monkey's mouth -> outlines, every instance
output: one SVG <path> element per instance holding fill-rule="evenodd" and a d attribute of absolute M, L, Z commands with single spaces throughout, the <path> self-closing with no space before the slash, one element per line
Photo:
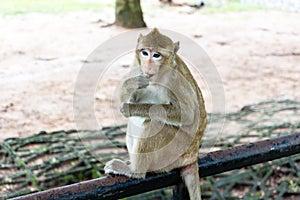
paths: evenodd
<path fill-rule="evenodd" d="M 146 76 L 148 79 L 154 76 L 156 74 L 146 74 Z"/>

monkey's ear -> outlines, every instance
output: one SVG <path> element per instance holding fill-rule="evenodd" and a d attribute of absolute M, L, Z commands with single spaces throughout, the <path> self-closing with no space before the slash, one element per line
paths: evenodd
<path fill-rule="evenodd" d="M 179 43 L 180 45 L 179 41 L 177 42 L 176 42 L 172 45 L 174 45 L 174 53 L 178 53 L 177 52 L 179 49 Z"/>
<path fill-rule="evenodd" d="M 150 31 L 154 33 L 159 33 L 159 31 L 156 27 L 152 29 L 154 30 Z"/>
<path fill-rule="evenodd" d="M 138 42 L 140 42 L 140 41 L 143 36 L 140 32 L 138 39 Z"/>

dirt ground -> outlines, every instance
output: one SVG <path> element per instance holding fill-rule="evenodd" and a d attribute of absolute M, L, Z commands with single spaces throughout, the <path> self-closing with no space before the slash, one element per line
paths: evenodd
<path fill-rule="evenodd" d="M 37 133 L 42 130 L 51 131 L 76 128 L 73 115 L 73 96 L 76 79 L 79 71 L 92 51 L 108 39 L 127 30 L 114 26 L 106 27 L 100 27 L 106 23 L 113 21 L 113 9 L 108 9 L 104 13 L 84 12 L 77 12 L 61 14 L 40 14 L 10 15 L 0 16 L 0 141 L 9 137 L 23 137 Z M 287 99 L 300 100 L 300 13 L 291 13 L 280 11 L 263 10 L 228 13 L 206 14 L 200 11 L 189 13 L 184 8 L 172 9 L 159 8 L 158 10 L 144 10 L 144 16 L 148 26 L 172 30 L 181 33 L 197 42 L 209 56 L 216 67 L 222 79 L 226 98 L 226 112 L 236 111 L 245 105 L 271 99 Z M 109 124 L 114 122 L 112 118 L 102 107 L 103 111 L 97 115 Z M 97 95 L 95 99 L 106 98 Z M 120 70 L 119 77 L 123 75 Z"/>

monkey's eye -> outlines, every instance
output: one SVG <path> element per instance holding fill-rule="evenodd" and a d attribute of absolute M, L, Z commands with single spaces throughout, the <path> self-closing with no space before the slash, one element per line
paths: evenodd
<path fill-rule="evenodd" d="M 148 57 L 149 55 L 149 51 L 144 49 L 142 50 L 141 51 L 141 55 L 144 57 Z"/>
<path fill-rule="evenodd" d="M 158 60 L 162 59 L 162 55 L 161 54 L 157 52 L 153 52 L 153 55 L 152 53 L 153 60 Z"/>

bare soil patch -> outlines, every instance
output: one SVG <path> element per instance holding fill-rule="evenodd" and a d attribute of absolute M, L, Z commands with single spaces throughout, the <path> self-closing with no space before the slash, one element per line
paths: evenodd
<path fill-rule="evenodd" d="M 0 141 L 9 137 L 24 137 L 43 130 L 49 131 L 76 128 L 73 117 L 73 97 L 74 87 L 78 73 L 88 55 L 99 45 L 107 39 L 127 30 L 113 26 L 104 28 L 100 26 L 113 20 L 113 10 L 109 10 L 105 13 L 83 12 L 60 14 L 33 14 L 0 16 L 0 80 Z M 226 98 L 226 108 L 227 112 L 238 110 L 244 105 L 270 99 L 287 99 L 300 100 L 300 32 L 299 13 L 293 13 L 274 11 L 254 11 L 231 13 L 205 14 L 201 11 L 189 14 L 182 10 L 174 9 L 163 12 L 163 7 L 155 11 L 144 11 L 148 27 L 155 27 L 172 30 L 186 35 L 194 40 L 202 46 L 218 69 L 223 82 Z M 101 108 L 97 115 L 107 126 L 114 121 L 104 108 Z M 106 99 L 102 96 L 96 96 L 96 100 Z M 116 76 L 122 76 L 124 72 L 120 71 Z M 107 90 L 111 90 L 108 83 Z M 96 21 L 102 18 L 102 22 Z"/>

